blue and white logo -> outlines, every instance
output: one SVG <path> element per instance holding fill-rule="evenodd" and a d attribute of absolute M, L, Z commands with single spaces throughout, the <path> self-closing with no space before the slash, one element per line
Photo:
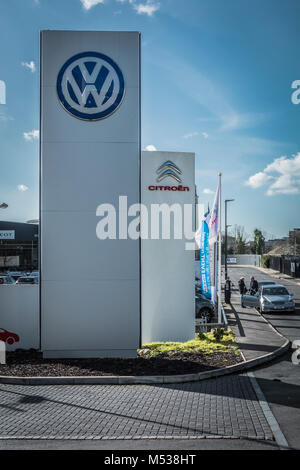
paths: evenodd
<path fill-rule="evenodd" d="M 57 82 L 57 91 L 60 102 L 67 111 L 76 117 L 85 120 L 93 121 L 106 118 L 115 112 L 122 102 L 125 90 L 123 74 L 118 66 L 112 59 L 105 55 L 97 52 L 85 52 L 73 56 L 63 65 L 58 75 Z"/>

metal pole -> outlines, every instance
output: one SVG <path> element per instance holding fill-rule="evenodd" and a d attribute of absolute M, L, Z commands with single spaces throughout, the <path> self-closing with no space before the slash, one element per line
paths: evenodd
<path fill-rule="evenodd" d="M 229 201 L 225 200 L 225 247 L 224 251 L 225 257 L 225 281 L 227 277 L 227 202 Z"/>
<path fill-rule="evenodd" d="M 227 230 L 230 225 L 227 225 L 227 204 L 228 202 L 232 202 L 235 200 L 233 199 L 226 199 L 225 202 L 225 251 L 224 249 L 225 253 L 225 279 L 226 279 L 228 274 L 227 261 L 227 254 L 228 250 L 227 243 Z"/>
<path fill-rule="evenodd" d="M 222 318 L 221 305 L 221 253 L 221 244 L 222 240 L 221 233 L 221 220 L 222 222 L 221 215 L 221 208 L 222 210 L 221 203 L 221 181 L 222 173 L 219 173 L 219 218 L 218 235 L 219 241 L 218 250 L 219 254 L 218 259 L 219 257 L 218 264 L 218 323 L 221 323 Z"/>

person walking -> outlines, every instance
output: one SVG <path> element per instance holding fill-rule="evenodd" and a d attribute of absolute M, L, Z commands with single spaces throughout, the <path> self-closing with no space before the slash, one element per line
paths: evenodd
<path fill-rule="evenodd" d="M 226 304 L 230 304 L 231 294 L 231 281 L 229 277 L 227 277 L 225 284 L 225 300 Z"/>
<path fill-rule="evenodd" d="M 244 296 L 244 295 L 247 291 L 246 285 L 245 284 L 244 277 L 241 277 L 238 283 L 239 285 L 239 289 L 241 297 L 241 307 L 244 308 L 245 308 L 243 304 Z"/>
<path fill-rule="evenodd" d="M 258 290 L 258 283 L 256 279 L 255 279 L 253 275 L 250 280 L 250 295 L 255 295 Z"/>

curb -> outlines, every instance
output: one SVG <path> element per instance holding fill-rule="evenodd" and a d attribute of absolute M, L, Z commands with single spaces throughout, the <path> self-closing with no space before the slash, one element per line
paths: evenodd
<path fill-rule="evenodd" d="M 0 384 L 29 385 L 127 385 L 142 384 L 146 385 L 155 384 L 164 384 L 179 383 L 194 382 L 226 375 L 245 371 L 262 364 L 269 362 L 285 353 L 290 347 L 290 341 L 287 339 L 284 344 L 272 352 L 254 359 L 249 360 L 241 363 L 210 371 L 198 373 L 181 375 L 157 376 L 109 376 L 105 377 L 101 376 L 88 376 L 84 377 L 80 376 L 70 377 L 26 377 L 0 376 Z M 284 338 L 278 331 L 274 329 L 278 335 Z M 271 327 L 270 323 L 265 319 Z"/>

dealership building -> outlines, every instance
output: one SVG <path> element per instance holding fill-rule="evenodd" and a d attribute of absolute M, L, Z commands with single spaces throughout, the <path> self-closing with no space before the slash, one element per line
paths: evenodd
<path fill-rule="evenodd" d="M 0 271 L 15 270 L 34 270 L 38 269 L 38 250 L 39 228 L 38 224 L 30 223 L 22 223 L 16 222 L 0 221 Z"/>

